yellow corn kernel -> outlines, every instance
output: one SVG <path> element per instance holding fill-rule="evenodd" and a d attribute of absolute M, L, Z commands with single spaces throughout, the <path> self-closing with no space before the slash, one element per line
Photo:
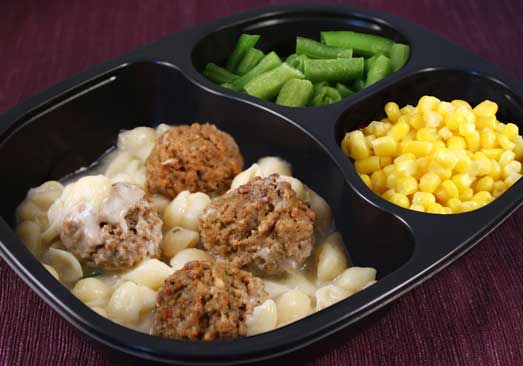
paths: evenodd
<path fill-rule="evenodd" d="M 476 193 L 475 193 L 473 197 L 472 198 L 473 201 L 476 201 L 483 204 L 491 202 L 493 198 L 489 191 L 480 191 Z"/>
<path fill-rule="evenodd" d="M 523 158 L 523 140 L 517 139 L 515 143 L 515 147 L 513 151 L 515 152 L 515 159 L 520 160 L 522 160 Z"/>
<path fill-rule="evenodd" d="M 366 140 L 364 135 L 362 131 L 357 130 L 346 134 L 342 143 L 342 147 L 348 154 L 352 158 L 356 160 L 366 158 L 370 156 L 371 152 L 370 146 Z"/>
<path fill-rule="evenodd" d="M 494 180 L 492 176 L 484 176 L 476 182 L 475 186 L 475 190 L 478 191 L 484 191 L 488 192 L 492 191 L 494 184 Z"/>
<path fill-rule="evenodd" d="M 384 137 L 379 137 L 373 140 L 371 144 L 375 155 L 380 156 L 391 156 L 395 154 L 398 145 L 396 141 L 392 137 L 388 136 L 382 136 Z"/>
<path fill-rule="evenodd" d="M 505 125 L 502 131 L 502 134 L 506 136 L 512 141 L 519 135 L 519 131 L 518 126 L 512 123 L 509 123 Z"/>
<path fill-rule="evenodd" d="M 412 200 L 413 203 L 420 204 L 426 207 L 431 203 L 437 202 L 436 201 L 436 197 L 431 193 L 427 192 L 423 192 L 417 191 L 419 192 L 414 193 Z"/>
<path fill-rule="evenodd" d="M 396 191 L 399 193 L 406 195 L 410 195 L 415 193 L 418 187 L 418 183 L 416 179 L 414 177 L 408 176 L 401 176 L 397 179 L 396 184 Z"/>
<path fill-rule="evenodd" d="M 438 132 L 438 134 L 442 139 L 446 141 L 447 140 L 453 136 L 453 134 L 451 130 L 447 127 L 442 127 Z"/>
<path fill-rule="evenodd" d="M 434 153 L 432 157 L 435 162 L 439 164 L 442 168 L 453 170 L 456 165 L 458 161 L 458 159 L 456 155 L 453 151 L 445 149 Z"/>
<path fill-rule="evenodd" d="M 433 193 L 439 185 L 441 181 L 441 178 L 436 174 L 432 172 L 428 172 L 421 177 L 419 183 L 419 188 L 422 192 L 426 192 Z"/>
<path fill-rule="evenodd" d="M 426 211 L 427 213 L 440 214 L 446 214 L 446 211 L 442 205 L 438 203 L 430 203 L 427 208 L 426 206 Z"/>
<path fill-rule="evenodd" d="M 495 134 L 492 130 L 488 129 L 484 129 L 480 134 L 480 143 L 482 148 L 486 149 L 495 148 L 497 143 L 497 139 Z"/>
<path fill-rule="evenodd" d="M 379 157 L 375 156 L 371 156 L 360 160 L 356 160 L 354 163 L 356 170 L 359 174 L 367 174 L 371 173 L 380 169 L 380 162 Z"/>
<path fill-rule="evenodd" d="M 468 173 L 462 173 L 461 174 L 457 174 L 452 177 L 451 179 L 455 184 L 461 193 L 462 192 L 463 192 L 470 187 L 473 182 L 473 180 Z"/>
<path fill-rule="evenodd" d="M 474 132 L 475 132 L 475 124 L 467 121 L 463 121 L 459 126 L 458 131 L 461 136 L 465 137 L 465 136 Z"/>
<path fill-rule="evenodd" d="M 420 157 L 425 156 L 430 154 L 432 150 L 432 143 L 427 141 L 407 141 L 404 146 L 403 153 L 413 153 L 415 156 Z"/>
<path fill-rule="evenodd" d="M 416 136 L 416 132 L 415 130 L 411 130 L 409 133 L 402 138 L 402 141 L 410 141 L 415 140 Z"/>
<path fill-rule="evenodd" d="M 497 137 L 497 141 L 502 148 L 508 150 L 513 150 L 515 146 L 515 143 L 511 142 L 509 138 L 506 135 L 502 134 L 498 134 Z"/>
<path fill-rule="evenodd" d="M 452 198 L 458 198 L 459 194 L 459 191 L 456 185 L 453 181 L 446 179 L 448 180 L 443 181 L 440 186 L 441 187 L 444 189 L 449 197 L 449 199 Z"/>
<path fill-rule="evenodd" d="M 439 103 L 436 109 L 442 116 L 445 116 L 446 114 L 455 110 L 455 108 L 452 104 L 448 102 L 442 101 L 443 102 Z"/>
<path fill-rule="evenodd" d="M 411 126 L 416 130 L 424 127 L 425 126 L 425 122 L 421 114 L 419 113 L 414 113 L 416 114 L 412 114 L 407 117 L 406 120 L 410 126 Z M 401 116 L 399 120 L 401 120 L 402 117 Z"/>
<path fill-rule="evenodd" d="M 437 106 L 440 102 L 441 101 L 437 98 L 433 96 L 429 96 L 425 95 L 420 98 L 418 102 L 418 107 L 423 110 L 430 110 Z"/>
<path fill-rule="evenodd" d="M 394 163 L 396 170 L 397 171 L 401 174 L 407 176 L 412 176 L 416 175 L 417 169 L 417 165 L 415 161 L 413 160 L 405 160 L 403 161 L 395 161 Z"/>
<path fill-rule="evenodd" d="M 437 163 L 436 161 L 432 160 L 429 164 L 428 171 L 434 173 L 439 176 L 442 180 L 449 179 L 452 175 L 452 170 L 444 167 Z"/>
<path fill-rule="evenodd" d="M 496 127 L 495 131 L 499 133 L 503 133 L 502 132 L 504 129 L 506 125 L 505 124 L 501 122 L 496 120 L 497 121 L 496 123 Z"/>
<path fill-rule="evenodd" d="M 378 121 L 372 121 L 368 126 L 364 128 L 364 132 L 368 135 L 375 135 L 376 137 L 380 137 L 385 136 L 390 129 L 392 125 L 390 123 L 386 123 Z"/>
<path fill-rule="evenodd" d="M 410 127 L 406 122 L 398 122 L 392 126 L 388 133 L 388 137 L 389 135 L 397 141 L 399 141 L 405 136 L 409 133 Z"/>
<path fill-rule="evenodd" d="M 410 203 L 409 199 L 406 195 L 399 193 L 395 193 L 390 197 L 389 201 L 399 206 L 404 208 L 408 208 L 410 205 Z"/>
<path fill-rule="evenodd" d="M 390 201 L 391 197 L 395 194 L 396 194 L 395 190 L 394 189 L 390 189 L 386 191 L 382 194 L 382 197 L 388 201 Z"/>
<path fill-rule="evenodd" d="M 384 110 L 387 116 L 392 122 L 396 122 L 400 115 L 399 105 L 393 102 L 388 102 L 385 106 Z"/>
<path fill-rule="evenodd" d="M 430 157 L 426 156 L 427 157 L 422 157 L 417 159 L 416 162 L 417 169 L 416 170 L 417 175 L 423 176 L 422 175 L 428 172 L 428 168 L 431 161 Z"/>
<path fill-rule="evenodd" d="M 391 165 L 388 165 L 383 168 L 383 172 L 388 176 L 389 175 L 394 171 L 395 171 L 395 166 L 393 164 L 389 164 Z"/>
<path fill-rule="evenodd" d="M 492 191 L 492 195 L 497 198 L 498 197 L 506 191 L 506 187 L 504 181 L 496 181 L 494 184 Z"/>
<path fill-rule="evenodd" d="M 472 188 L 468 188 L 463 191 L 460 191 L 460 194 L 459 199 L 463 201 L 466 201 L 471 200 L 474 194 L 474 192 Z"/>
<path fill-rule="evenodd" d="M 376 138 L 376 136 L 372 134 L 370 135 L 366 135 L 365 138 L 367 142 L 368 145 L 371 146 L 372 146 L 372 140 L 373 142 Z"/>
<path fill-rule="evenodd" d="M 412 113 L 415 108 L 411 105 L 406 105 L 400 109 L 400 114 L 404 115 Z"/>
<path fill-rule="evenodd" d="M 447 201 L 447 207 L 449 207 L 453 213 L 459 213 L 461 209 L 461 201 L 457 198 L 452 198 Z"/>
<path fill-rule="evenodd" d="M 454 170 L 458 173 L 465 173 L 469 171 L 471 164 L 471 158 L 466 154 L 461 155 L 463 156 L 458 157 L 458 160 L 454 168 Z"/>
<path fill-rule="evenodd" d="M 506 177 L 504 181 L 506 189 L 510 188 L 513 184 L 517 182 L 522 176 L 521 174 L 517 173 L 513 174 L 512 174 Z"/>
<path fill-rule="evenodd" d="M 490 162 L 491 162 L 491 166 L 490 170 L 488 174 L 494 179 L 494 181 L 498 180 L 501 176 L 501 167 L 497 161 L 493 159 L 491 159 Z"/>
<path fill-rule="evenodd" d="M 458 131 L 460 126 L 465 120 L 462 114 L 458 113 L 456 112 L 458 111 L 452 111 L 445 115 L 445 126 L 452 131 Z"/>
<path fill-rule="evenodd" d="M 415 203 L 413 203 L 409 208 L 409 209 L 420 212 L 425 212 L 425 209 L 423 205 Z"/>
<path fill-rule="evenodd" d="M 486 155 L 481 152 L 475 152 L 474 157 L 470 167 L 469 174 L 474 177 L 477 176 L 481 176 L 486 175 L 490 172 L 491 168 L 490 158 L 489 160 L 486 156 Z"/>
<path fill-rule="evenodd" d="M 391 121 L 386 117 L 385 118 L 381 118 L 380 121 L 380 122 L 385 123 L 391 124 Z"/>
<path fill-rule="evenodd" d="M 466 147 L 466 143 L 464 138 L 460 136 L 453 136 L 447 140 L 447 147 L 452 150 L 456 150 L 465 149 Z"/>
<path fill-rule="evenodd" d="M 360 174 L 360 177 L 367 186 L 368 187 L 371 189 L 372 189 L 372 185 L 370 177 L 366 174 Z"/>
<path fill-rule="evenodd" d="M 475 125 L 477 117 L 476 116 L 472 111 L 471 109 L 466 107 L 467 106 L 461 106 L 457 108 L 456 113 L 458 113 L 462 115 L 464 117 L 465 123 Z"/>
<path fill-rule="evenodd" d="M 474 152 L 479 150 L 480 146 L 480 136 L 478 132 L 474 130 L 473 132 L 468 133 L 464 136 L 469 150 Z"/>
<path fill-rule="evenodd" d="M 469 109 L 473 109 L 472 108 L 469 103 L 463 100 L 455 99 L 457 100 L 452 100 L 451 103 L 455 108 L 465 107 Z"/>
<path fill-rule="evenodd" d="M 515 155 L 516 155 L 514 152 L 506 150 L 507 151 L 503 151 L 498 160 L 501 167 L 504 167 L 515 159 Z"/>
<path fill-rule="evenodd" d="M 487 158 L 496 160 L 500 159 L 501 156 L 504 150 L 499 148 L 492 148 L 488 149 L 482 149 L 481 152 L 484 153 Z"/>
<path fill-rule="evenodd" d="M 423 116 L 425 123 L 425 125 L 429 128 L 437 128 L 442 124 L 443 120 L 443 118 L 441 114 L 435 111 L 431 110 L 426 110 L 423 112 Z"/>
<path fill-rule="evenodd" d="M 393 160 L 392 161 L 392 157 L 388 156 L 381 156 L 380 159 L 380 165 L 381 167 L 385 167 L 391 164 Z"/>
<path fill-rule="evenodd" d="M 378 193 L 378 194 L 382 194 L 387 189 L 386 184 L 386 182 L 387 178 L 385 174 L 382 170 L 378 170 L 378 171 L 373 172 L 370 178 L 371 179 L 372 189 Z"/>
<path fill-rule="evenodd" d="M 479 117 L 483 117 L 494 116 L 497 112 L 498 108 L 497 104 L 489 100 L 485 100 L 476 106 L 473 110 L 474 113 Z"/>
<path fill-rule="evenodd" d="M 394 159 L 394 163 L 398 163 L 403 161 L 414 160 L 412 161 L 416 160 L 416 156 L 414 154 L 410 153 L 405 153 L 400 155 Z"/>
<path fill-rule="evenodd" d="M 515 174 L 520 174 L 521 172 L 521 163 L 518 161 L 512 161 L 506 165 L 502 168 L 502 175 L 505 179 L 508 176 Z"/>
<path fill-rule="evenodd" d="M 476 120 L 476 127 L 479 131 L 480 130 L 487 128 L 493 131 L 493 132 L 496 131 L 497 125 L 496 117 L 494 116 L 487 116 L 485 117 L 478 117 Z"/>
<path fill-rule="evenodd" d="M 387 175 L 386 184 L 387 188 L 396 190 L 396 188 L 398 178 L 403 175 L 401 175 L 394 169 L 391 173 Z"/>
<path fill-rule="evenodd" d="M 435 129 L 433 128 L 424 127 L 424 128 L 419 129 L 416 134 L 416 139 L 419 141 L 435 141 L 439 140 L 440 137 Z"/>
<path fill-rule="evenodd" d="M 440 140 L 439 140 L 433 142 L 432 154 L 434 154 L 440 151 L 447 150 L 446 143 Z"/>
<path fill-rule="evenodd" d="M 461 212 L 467 212 L 475 210 L 481 207 L 479 203 L 477 201 L 473 201 L 467 200 L 468 201 L 463 201 L 461 205 Z"/>

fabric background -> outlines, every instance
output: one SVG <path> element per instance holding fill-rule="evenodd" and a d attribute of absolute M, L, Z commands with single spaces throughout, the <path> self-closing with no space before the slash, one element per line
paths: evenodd
<path fill-rule="evenodd" d="M 519 210 L 502 225 L 467 254 L 443 271 L 391 305 L 375 320 L 361 323 L 350 337 L 334 336 L 328 341 L 334 345 L 310 361 L 310 365 L 523 365 L 523 230 L 520 223 L 523 218 L 523 211 Z M 85 69 L 184 28 L 249 8 L 272 4 L 279 1 L 110 1 L 76 1 L 2 0 L 0 4 L 0 113 L 34 94 Z M 355 0 L 350 3 L 390 13 L 422 25 L 467 47 L 516 77 L 523 78 L 523 2 L 519 0 L 478 1 L 426 0 L 410 1 L 388 0 Z M 56 314 L 25 285 L 4 262 L 0 260 L 0 364 L 13 366 L 24 365 L 64 365 L 107 366 L 109 361 Z"/>

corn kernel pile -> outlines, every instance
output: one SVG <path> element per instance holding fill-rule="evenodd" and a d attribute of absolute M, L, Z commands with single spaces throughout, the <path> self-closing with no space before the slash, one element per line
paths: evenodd
<path fill-rule="evenodd" d="M 399 206 L 423 212 L 443 214 L 465 212 L 477 209 L 489 203 L 503 193 L 522 176 L 523 140 L 516 125 L 512 123 L 502 123 L 496 119 L 497 103 L 486 100 L 473 108 L 464 100 L 446 102 L 432 96 L 422 96 L 416 107 L 408 105 L 400 109 L 396 103 L 390 102 L 385 105 L 386 118 L 372 122 L 364 128 L 346 134 L 341 144 L 343 152 L 354 160 L 355 168 L 367 186 L 385 199 Z"/>

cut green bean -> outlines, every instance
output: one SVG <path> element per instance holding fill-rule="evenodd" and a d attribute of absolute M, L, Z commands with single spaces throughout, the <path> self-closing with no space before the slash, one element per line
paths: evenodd
<path fill-rule="evenodd" d="M 409 57 L 410 53 L 410 47 L 407 45 L 399 43 L 396 43 L 392 45 L 390 53 L 390 57 L 392 69 L 393 73 L 398 70 L 405 65 Z"/>
<path fill-rule="evenodd" d="M 250 49 L 254 47 L 260 37 L 259 35 L 241 34 L 240 38 L 239 38 L 233 51 L 229 57 L 226 63 L 226 69 L 232 72 L 235 71 L 242 59 L 248 51 Z"/>
<path fill-rule="evenodd" d="M 287 58 L 285 62 L 291 66 L 298 69 L 303 73 L 304 71 L 304 64 L 305 60 L 309 59 L 308 57 L 304 55 L 292 54 Z"/>
<path fill-rule="evenodd" d="M 347 49 L 329 46 L 311 39 L 303 37 L 296 37 L 296 53 L 300 55 L 305 55 L 311 58 L 318 59 L 352 58 L 352 49 Z"/>
<path fill-rule="evenodd" d="M 364 89 L 365 87 L 365 81 L 364 83 L 363 79 L 356 79 L 350 86 L 350 88 L 356 92 L 358 92 Z"/>
<path fill-rule="evenodd" d="M 392 40 L 380 36 L 349 31 L 329 31 L 325 32 L 321 32 L 321 41 L 327 45 L 342 48 L 353 49 L 354 54 L 364 56 L 372 56 L 381 53 L 387 55 L 389 54 L 393 44 Z"/>
<path fill-rule="evenodd" d="M 225 88 L 237 91 L 233 84 L 231 83 L 224 83 L 222 84 L 219 85 Z"/>
<path fill-rule="evenodd" d="M 355 92 L 353 91 L 345 85 L 340 83 L 337 83 L 336 85 L 336 89 L 340 94 L 342 98 L 345 98 L 354 94 Z"/>
<path fill-rule="evenodd" d="M 228 70 L 221 67 L 213 63 L 208 63 L 203 71 L 203 75 L 207 77 L 211 81 L 218 84 L 229 83 L 237 79 L 238 75 L 234 74 Z"/>
<path fill-rule="evenodd" d="M 322 86 L 314 95 L 311 101 L 311 106 L 320 106 L 334 103 L 342 99 L 341 94 L 334 88 L 327 86 Z"/>
<path fill-rule="evenodd" d="M 246 84 L 257 76 L 275 68 L 281 65 L 282 62 L 278 55 L 273 51 L 268 54 L 254 67 L 248 72 L 242 76 L 234 80 L 232 84 L 237 91 L 243 90 L 243 89 Z"/>
<path fill-rule="evenodd" d="M 313 87 L 312 83 L 308 80 L 300 79 L 290 79 L 284 84 L 279 93 L 276 102 L 276 104 L 292 107 L 302 107 L 306 106 L 311 97 L 313 93 Z"/>
<path fill-rule="evenodd" d="M 250 48 L 240 62 L 235 72 L 239 75 L 244 75 L 259 63 L 260 61 L 265 55 L 262 51 L 255 48 Z"/>
<path fill-rule="evenodd" d="M 323 81 L 314 84 L 314 91 L 313 89 L 314 95 L 318 94 L 323 87 L 329 86 L 327 82 Z"/>
<path fill-rule="evenodd" d="M 266 100 L 270 100 L 276 97 L 284 84 L 289 80 L 295 78 L 303 78 L 303 74 L 299 70 L 292 67 L 285 63 L 282 63 L 281 65 L 256 77 L 247 83 L 244 88 L 247 93 L 258 98 Z"/>
<path fill-rule="evenodd" d="M 364 65 L 364 58 L 351 58 L 349 59 L 343 58 L 337 59 L 317 60 L 309 59 L 304 61 L 304 73 L 306 78 L 313 82 L 325 81 L 330 82 L 343 82 L 356 79 L 363 77 Z"/>
<path fill-rule="evenodd" d="M 379 55 L 373 63 L 367 75 L 367 79 L 365 85 L 367 87 L 383 79 L 391 73 L 391 63 L 389 58 L 383 55 Z"/>
<path fill-rule="evenodd" d="M 365 59 L 365 62 L 364 73 L 367 74 L 371 66 L 374 62 L 378 55 L 375 55 L 369 58 Z"/>

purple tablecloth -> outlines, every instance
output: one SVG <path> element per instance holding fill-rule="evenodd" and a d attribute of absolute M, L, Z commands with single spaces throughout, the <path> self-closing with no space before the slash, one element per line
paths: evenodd
<path fill-rule="evenodd" d="M 344 340 L 331 338 L 337 345 L 310 362 L 316 365 L 523 365 L 523 229 L 519 223 L 523 216 L 523 211 L 519 210 L 468 254 L 431 279 L 395 302 L 376 320 L 364 323 L 356 333 Z M 184 28 L 215 18 L 253 7 L 263 6 L 277 1 L 74 1 L 3 0 L 0 7 L 0 113 L 34 94 L 85 69 Z M 393 14 L 423 25 L 467 47 L 517 77 L 523 78 L 523 2 L 519 0 L 480 1 L 424 0 L 413 1 L 375 0 L 357 0 L 354 5 L 365 6 Z M 107 359 L 57 315 L 23 283 L 5 263 L 0 260 L 0 365 L 109 365 Z"/>

